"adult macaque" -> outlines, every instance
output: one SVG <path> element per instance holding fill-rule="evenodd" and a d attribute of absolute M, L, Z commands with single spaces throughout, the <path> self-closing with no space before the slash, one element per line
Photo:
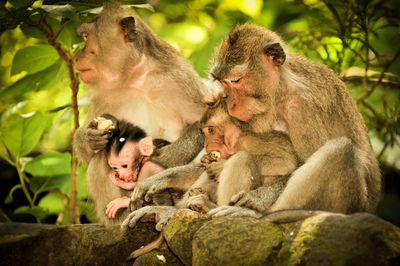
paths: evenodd
<path fill-rule="evenodd" d="M 343 84 L 333 72 L 323 65 L 289 53 L 278 35 L 260 26 L 248 24 L 237 27 L 224 39 L 216 51 L 209 75 L 224 86 L 229 114 L 236 118 L 237 125 L 241 130 L 258 134 L 267 134 L 272 131 L 283 131 L 289 138 L 302 165 L 292 174 L 285 188 L 273 206 L 263 205 L 268 188 L 263 187 L 235 195 L 231 203 L 236 206 L 221 207 L 210 211 L 211 215 L 253 215 L 255 210 L 264 213 L 275 211 L 293 209 L 321 210 L 334 212 L 349 213 L 361 211 L 374 212 L 378 201 L 381 189 L 381 177 L 378 163 L 372 150 L 366 127 L 354 101 Z M 137 203 L 140 197 L 147 194 L 142 188 L 141 193 L 132 193 L 131 207 L 138 208 Z M 158 190 L 156 184 L 150 188 L 153 194 Z M 256 217 L 262 216 L 257 212 Z"/>
<path fill-rule="evenodd" d="M 77 59 L 76 68 L 80 73 L 81 80 L 87 84 L 89 89 L 90 103 L 85 125 L 78 129 L 74 137 L 74 148 L 81 160 L 88 163 L 87 180 L 89 193 L 95 204 L 99 221 L 104 224 L 118 223 L 126 216 L 127 212 L 118 213 L 116 219 L 110 220 L 104 214 L 104 209 L 111 200 L 122 196 L 120 189 L 112 184 L 108 177 L 108 164 L 103 152 L 94 153 L 98 150 L 104 150 L 110 136 L 106 130 L 100 130 L 89 126 L 90 121 L 104 113 L 108 113 L 120 119 L 124 119 L 142 128 L 151 136 L 155 138 L 160 137 L 174 143 L 161 149 L 156 161 L 166 168 L 189 163 L 203 147 L 203 140 L 197 123 L 205 107 L 201 102 L 204 87 L 203 83 L 190 64 L 173 48 L 154 34 L 151 30 L 133 11 L 121 7 L 116 4 L 106 4 L 103 10 L 95 19 L 83 24 L 78 28 L 78 32 L 85 41 L 85 46 Z M 96 184 L 102 184 L 101 188 Z"/>
<path fill-rule="evenodd" d="M 239 128 L 261 134 L 276 130 L 284 131 L 289 137 L 300 160 L 305 163 L 292 174 L 285 189 L 271 208 L 262 208 L 264 192 L 262 188 L 242 194 L 235 198 L 233 204 L 255 209 L 264 213 L 274 211 L 292 209 L 320 210 L 344 213 L 351 213 L 360 211 L 375 212 L 381 188 L 381 177 L 378 164 L 371 146 L 366 127 L 355 103 L 344 85 L 333 72 L 325 66 L 289 53 L 281 39 L 274 33 L 260 26 L 249 24 L 236 27 L 224 40 L 216 51 L 210 72 L 210 76 L 221 83 L 225 88 L 229 113 L 239 121 Z M 212 210 L 214 216 L 245 212 L 245 208 L 229 207 Z"/>

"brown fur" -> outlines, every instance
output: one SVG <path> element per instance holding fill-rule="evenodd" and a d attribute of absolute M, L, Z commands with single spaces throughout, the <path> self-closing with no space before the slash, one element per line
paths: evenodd
<path fill-rule="evenodd" d="M 265 135 L 272 130 L 279 130 L 287 134 L 300 161 L 304 164 L 293 173 L 285 189 L 272 208 L 263 211 L 273 211 L 285 209 L 304 209 L 323 210 L 347 213 L 362 211 L 375 212 L 381 188 L 381 177 L 378 164 L 372 149 L 365 124 L 354 102 L 345 86 L 330 69 L 323 65 L 289 53 L 284 43 L 277 34 L 257 25 L 247 24 L 236 27 L 222 42 L 216 51 L 210 74 L 215 79 L 221 82 L 225 89 L 229 113 L 238 119 L 237 124 L 243 130 Z M 260 201 L 263 195 L 259 195 Z"/>
<path fill-rule="evenodd" d="M 106 204 L 115 197 L 119 197 L 124 193 L 110 183 L 107 177 L 107 164 L 104 157 L 100 154 L 95 154 L 89 143 L 94 142 L 101 145 L 107 142 L 107 137 L 89 127 L 89 123 L 94 118 L 104 113 L 108 113 L 120 119 L 124 119 L 142 128 L 154 138 L 160 137 L 173 142 L 184 133 L 194 123 L 199 119 L 204 108 L 201 100 L 204 88 L 204 84 L 189 63 L 173 48 L 155 34 L 132 10 L 123 8 L 115 4 L 107 4 L 98 16 L 93 20 L 80 26 L 77 32 L 88 39 L 85 47 L 78 57 L 76 66 L 87 83 L 89 90 L 90 104 L 85 124 L 76 133 L 74 137 L 74 147 L 81 160 L 89 164 L 87 175 L 88 189 L 91 197 L 96 205 L 97 215 L 101 223 L 108 224 L 120 223 L 127 214 L 123 213 L 118 214 L 118 218 L 114 220 L 107 219 L 104 213 Z M 202 148 L 202 139 L 197 130 L 188 131 L 197 133 L 193 136 L 181 138 L 178 145 L 168 145 L 160 155 L 160 164 L 169 167 L 186 163 L 193 159 Z M 118 21 L 123 21 L 121 25 Z"/>

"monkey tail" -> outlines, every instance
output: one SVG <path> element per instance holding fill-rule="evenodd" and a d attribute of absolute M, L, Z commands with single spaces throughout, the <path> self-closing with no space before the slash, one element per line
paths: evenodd
<path fill-rule="evenodd" d="M 330 214 L 330 212 L 325 211 L 303 210 L 290 209 L 288 210 L 281 210 L 272 212 L 265 215 L 260 218 L 261 219 L 268 222 L 280 224 L 278 223 L 290 223 L 299 221 L 314 216 L 324 214 Z"/>
<path fill-rule="evenodd" d="M 163 240 L 163 236 L 162 232 L 161 232 L 158 238 L 152 242 L 132 252 L 129 256 L 127 260 L 128 261 L 132 260 L 151 251 L 152 250 L 157 248 L 162 244 Z"/>

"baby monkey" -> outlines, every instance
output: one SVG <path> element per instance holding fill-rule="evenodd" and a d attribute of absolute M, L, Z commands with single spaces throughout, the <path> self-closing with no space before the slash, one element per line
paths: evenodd
<path fill-rule="evenodd" d="M 207 174 L 200 177 L 189 191 L 189 197 L 187 201 L 187 206 L 192 209 L 203 212 L 207 212 L 213 208 L 230 204 L 239 206 L 243 204 L 249 191 L 262 187 L 264 199 L 262 208 L 268 209 L 276 200 L 284 188 L 289 176 L 298 166 L 299 162 L 292 144 L 285 133 L 273 130 L 267 133 L 259 134 L 242 130 L 234 118 L 229 115 L 225 99 L 219 95 L 208 102 L 208 108 L 201 120 L 201 130 L 205 137 L 205 147 L 207 154 L 200 160 L 206 169 Z M 255 210 L 260 211 L 259 207 L 254 205 Z"/>
<path fill-rule="evenodd" d="M 152 156 L 156 155 L 159 148 L 170 143 L 161 139 L 155 139 L 153 140 L 151 136 L 147 136 L 144 130 L 124 120 L 118 120 L 113 116 L 109 114 L 105 114 L 96 118 L 97 126 L 98 129 L 106 130 L 110 136 L 105 151 L 108 164 L 111 170 L 108 175 L 111 182 L 115 185 L 127 191 L 133 191 L 137 183 L 146 178 L 165 169 L 152 161 Z M 130 197 L 125 196 L 112 200 L 106 207 L 106 214 L 109 219 L 114 219 L 118 210 L 129 206 Z"/>

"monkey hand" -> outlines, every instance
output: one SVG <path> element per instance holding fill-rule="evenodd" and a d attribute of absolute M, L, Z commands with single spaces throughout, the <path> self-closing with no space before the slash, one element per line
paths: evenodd
<path fill-rule="evenodd" d="M 127 208 L 129 204 L 129 198 L 127 197 L 121 197 L 123 198 L 118 198 L 110 202 L 106 207 L 106 214 L 109 219 L 114 219 L 118 210 L 122 208 Z"/>
<path fill-rule="evenodd" d="M 145 219 L 147 221 L 152 220 L 156 222 L 156 227 L 155 227 L 157 231 L 162 231 L 165 226 L 170 219 L 175 213 L 177 209 L 172 206 L 146 206 L 142 208 L 132 212 L 126 218 L 121 225 L 121 231 L 123 234 L 127 232 L 128 228 L 133 228 L 139 220 Z"/>
<path fill-rule="evenodd" d="M 97 129 L 97 124 L 99 123 L 95 120 L 92 120 L 86 128 L 85 133 L 87 137 L 89 147 L 94 151 L 99 150 L 104 150 L 109 140 L 113 133 L 109 130 L 101 130 Z"/>
<path fill-rule="evenodd" d="M 207 153 L 203 155 L 200 160 L 201 165 L 205 167 L 210 164 L 216 161 L 217 161 L 216 157 L 214 156 L 210 153 Z"/>
<path fill-rule="evenodd" d="M 250 208 L 262 213 L 266 213 L 279 196 L 279 193 L 274 193 L 278 190 L 273 190 L 275 186 L 268 187 L 260 187 L 254 190 L 248 191 L 242 191 L 232 197 L 228 205 Z"/>
<path fill-rule="evenodd" d="M 220 174 L 224 167 L 225 160 L 220 160 L 211 163 L 205 166 L 205 171 L 207 172 L 208 176 L 210 179 L 218 181 L 218 178 Z"/>
<path fill-rule="evenodd" d="M 220 206 L 222 207 L 215 208 L 208 212 L 207 215 L 214 218 L 219 217 L 227 216 L 238 217 L 248 217 L 259 218 L 263 216 L 262 214 L 254 210 L 242 207 L 230 206 Z"/>

